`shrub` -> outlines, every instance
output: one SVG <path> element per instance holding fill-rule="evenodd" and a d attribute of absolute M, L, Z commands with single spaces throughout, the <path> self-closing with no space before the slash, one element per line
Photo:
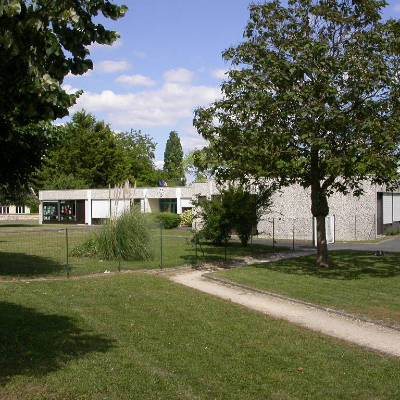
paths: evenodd
<path fill-rule="evenodd" d="M 193 216 L 193 211 L 192 209 L 188 209 L 181 214 L 181 225 L 186 226 L 192 226 Z"/>
<path fill-rule="evenodd" d="M 220 199 L 218 198 L 211 200 L 203 200 L 198 204 L 195 205 L 201 208 L 198 215 L 203 220 L 203 226 L 198 235 L 199 237 L 211 242 L 215 245 L 220 246 L 230 239 L 230 232 L 232 225 L 229 220 L 226 220 L 223 205 Z"/>
<path fill-rule="evenodd" d="M 203 227 L 199 236 L 209 240 L 219 246 L 229 239 L 231 230 L 235 229 L 240 239 L 243 247 L 247 246 L 254 228 L 256 228 L 260 214 L 270 206 L 271 202 L 272 189 L 268 187 L 263 187 L 255 196 L 247 187 L 229 185 L 227 189 L 221 191 L 221 195 L 215 197 L 210 200 L 204 199 L 198 200 L 194 202 L 197 209 L 197 215 L 203 222 Z"/>
<path fill-rule="evenodd" d="M 170 229 L 175 228 L 179 226 L 181 222 L 181 217 L 180 215 L 168 212 L 161 212 L 159 213 L 153 214 L 153 215 L 155 219 L 162 227 L 166 229 Z"/>
<path fill-rule="evenodd" d="M 385 230 L 385 235 L 388 236 L 395 236 L 399 234 L 400 234 L 400 227 L 391 227 L 393 228 L 389 228 Z"/>
<path fill-rule="evenodd" d="M 141 213 L 137 208 L 123 212 L 116 220 L 107 220 L 99 233 L 88 239 L 74 249 L 72 253 L 74 256 L 85 257 L 97 257 L 107 260 L 117 260 L 119 259 L 128 261 L 139 260 L 150 260 L 155 258 L 156 250 L 155 239 L 153 232 L 155 227 L 154 220 L 150 218 L 148 214 Z"/>

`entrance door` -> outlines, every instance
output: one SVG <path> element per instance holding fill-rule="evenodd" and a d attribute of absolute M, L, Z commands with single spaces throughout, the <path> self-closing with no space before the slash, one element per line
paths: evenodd
<path fill-rule="evenodd" d="M 383 235 L 383 193 L 379 192 L 377 194 L 377 228 L 376 226 L 377 231 L 377 235 Z"/>
<path fill-rule="evenodd" d="M 85 224 L 85 201 L 83 200 L 77 200 L 76 203 L 76 223 L 79 224 Z"/>

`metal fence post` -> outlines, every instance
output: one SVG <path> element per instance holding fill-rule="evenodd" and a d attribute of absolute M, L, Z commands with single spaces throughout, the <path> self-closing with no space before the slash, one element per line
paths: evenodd
<path fill-rule="evenodd" d="M 293 219 L 293 225 L 292 240 L 292 250 L 296 249 L 295 248 L 295 223 Z"/>
<path fill-rule="evenodd" d="M 227 229 L 225 226 L 225 261 L 227 261 L 227 241 L 228 243 L 227 234 Z"/>
<path fill-rule="evenodd" d="M 66 266 L 67 278 L 71 277 L 70 276 L 69 265 L 69 249 L 68 234 L 68 230 L 67 228 L 65 229 L 66 233 Z"/>
<path fill-rule="evenodd" d="M 164 268 L 163 267 L 163 231 L 162 227 L 163 228 L 162 224 L 160 224 L 160 269 Z"/>
<path fill-rule="evenodd" d="M 195 236 L 195 264 L 197 267 L 198 257 L 197 249 L 198 241 L 198 234 L 196 229 Z"/>
<path fill-rule="evenodd" d="M 272 246 L 274 250 L 275 244 L 275 238 L 274 240 L 275 233 L 275 228 L 274 217 L 272 220 Z"/>
<path fill-rule="evenodd" d="M 355 222 L 354 229 L 355 241 L 357 241 L 357 215 L 355 215 Z"/>

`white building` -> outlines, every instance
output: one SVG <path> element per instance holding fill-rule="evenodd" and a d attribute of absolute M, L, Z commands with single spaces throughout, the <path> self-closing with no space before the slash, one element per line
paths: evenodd
<path fill-rule="evenodd" d="M 125 193 L 120 189 L 59 190 L 43 191 L 39 193 L 40 204 L 39 215 L 40 223 L 66 223 L 91 225 L 111 216 L 117 215 L 120 211 L 133 205 L 140 205 L 141 212 L 152 212 L 167 211 L 180 214 L 185 210 L 193 207 L 192 200 L 199 196 L 210 198 L 220 193 L 215 181 L 197 182 L 188 187 L 169 187 L 131 188 Z M 364 194 L 358 197 L 336 193 L 329 198 L 330 214 L 330 235 L 337 240 L 368 240 L 384 233 L 388 227 L 400 225 L 400 191 L 387 192 L 385 187 L 365 183 Z M 276 192 L 273 196 L 272 207 L 260 220 L 257 229 L 261 237 L 284 239 L 291 239 L 312 240 L 314 233 L 314 222 L 311 213 L 310 190 L 297 185 L 293 185 Z"/>
<path fill-rule="evenodd" d="M 6 205 L 0 205 L 0 221 L 24 220 L 38 220 L 38 214 L 31 214 L 30 207 L 26 206 Z"/>

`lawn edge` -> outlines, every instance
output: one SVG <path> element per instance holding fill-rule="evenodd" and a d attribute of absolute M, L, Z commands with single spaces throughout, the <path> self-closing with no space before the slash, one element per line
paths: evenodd
<path fill-rule="evenodd" d="M 275 293 L 266 291 L 256 288 L 231 281 L 221 278 L 210 275 L 213 274 L 209 272 L 202 274 L 202 277 L 207 279 L 216 281 L 224 284 L 242 288 L 251 291 L 258 293 L 267 295 L 289 301 L 297 303 L 310 307 L 316 308 L 327 312 L 336 314 L 345 317 L 364 322 L 370 323 L 398 331 L 400 331 L 400 327 L 395 325 L 388 324 L 383 322 L 373 320 L 368 318 L 355 315 L 316 304 L 301 300 L 282 295 Z"/>

